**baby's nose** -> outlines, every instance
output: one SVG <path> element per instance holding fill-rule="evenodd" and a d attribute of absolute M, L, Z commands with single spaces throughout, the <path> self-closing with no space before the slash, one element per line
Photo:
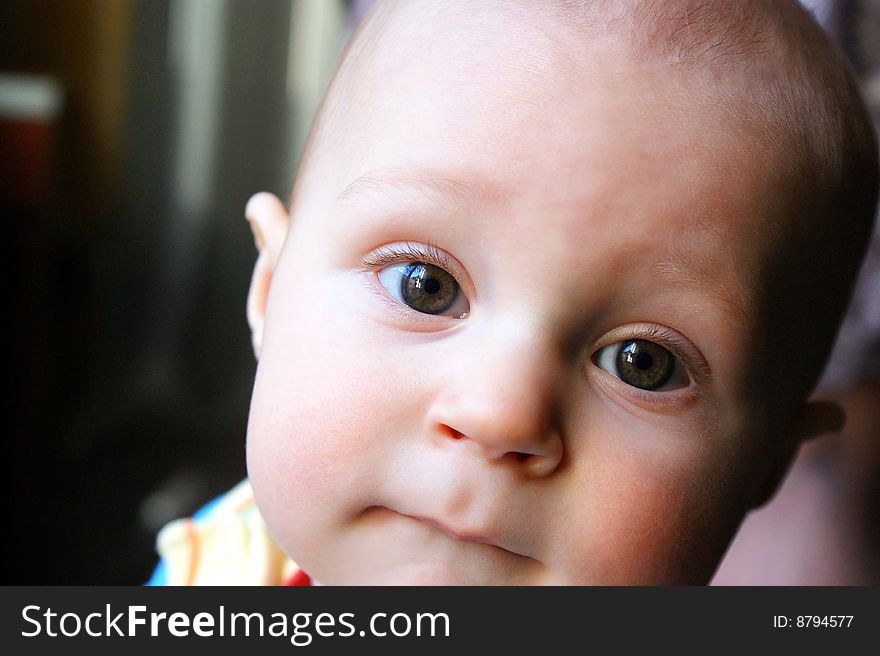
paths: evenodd
<path fill-rule="evenodd" d="M 559 427 L 557 395 L 559 375 L 557 365 L 558 357 L 535 340 L 522 337 L 518 339 L 493 340 L 491 346 L 483 350 L 480 361 L 467 368 L 447 383 L 432 406 L 428 419 L 433 433 L 443 439 L 455 440 L 476 448 L 488 461 L 505 463 L 531 478 L 548 476 L 557 469 L 563 457 L 563 439 Z"/>

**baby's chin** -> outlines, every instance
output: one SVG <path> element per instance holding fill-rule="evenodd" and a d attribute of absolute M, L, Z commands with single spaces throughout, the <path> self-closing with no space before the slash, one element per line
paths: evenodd
<path fill-rule="evenodd" d="M 507 568 L 497 566 L 489 560 L 481 559 L 456 562 L 434 558 L 424 558 L 395 562 L 384 562 L 365 566 L 361 572 L 353 572 L 348 576 L 337 577 L 329 575 L 326 584 L 349 585 L 408 586 L 486 586 L 535 585 L 541 582 L 521 573 L 511 573 Z"/>

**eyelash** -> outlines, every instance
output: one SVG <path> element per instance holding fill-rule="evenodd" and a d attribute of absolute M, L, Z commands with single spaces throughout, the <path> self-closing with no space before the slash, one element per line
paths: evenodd
<path fill-rule="evenodd" d="M 684 360 L 691 359 L 682 352 L 687 348 L 681 338 L 675 333 L 669 329 L 657 324 L 651 324 L 646 327 L 641 327 L 635 326 L 628 328 L 623 339 L 616 340 L 617 342 L 633 340 L 639 339 L 654 342 L 670 350 L 677 357 Z"/>
<path fill-rule="evenodd" d="M 384 245 L 363 257 L 361 261 L 363 266 L 371 270 L 380 269 L 388 265 L 405 262 L 423 262 L 435 265 L 443 269 L 453 276 L 458 284 L 462 287 L 462 282 L 456 272 L 454 266 L 448 256 L 435 245 L 430 243 L 423 246 L 408 243 Z"/>

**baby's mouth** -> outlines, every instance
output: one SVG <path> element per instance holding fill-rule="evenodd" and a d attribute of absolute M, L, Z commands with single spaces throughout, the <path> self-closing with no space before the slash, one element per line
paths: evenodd
<path fill-rule="evenodd" d="M 422 523 L 444 534 L 451 539 L 462 542 L 468 542 L 486 545 L 509 555 L 531 559 L 530 557 L 512 550 L 503 546 L 496 541 L 485 536 L 473 533 L 456 530 L 443 522 L 433 518 L 409 514 L 391 509 L 384 506 L 375 506 L 367 510 L 372 510 L 391 513 L 405 519 Z"/>

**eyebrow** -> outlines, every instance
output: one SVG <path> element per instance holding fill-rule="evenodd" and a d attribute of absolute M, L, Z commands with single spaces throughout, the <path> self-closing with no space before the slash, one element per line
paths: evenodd
<path fill-rule="evenodd" d="M 423 168 L 412 169 L 395 167 L 375 169 L 359 177 L 347 185 L 337 196 L 337 204 L 343 206 L 353 203 L 358 197 L 371 196 L 383 191 L 393 190 L 399 193 L 412 194 L 414 200 L 429 200 L 446 204 L 452 211 L 468 211 L 480 204 L 490 202 L 494 203 L 501 198 L 496 185 L 477 175 L 465 173 L 447 173 L 435 169 Z"/>
<path fill-rule="evenodd" d="M 665 258 L 655 264 L 652 271 L 653 278 L 659 283 L 676 285 L 681 288 L 705 294 L 719 302 L 735 325 L 740 326 L 747 315 L 745 309 L 751 302 L 750 294 L 726 288 L 718 278 L 710 259 L 701 253 L 682 248 L 675 251 L 673 255 Z"/>

